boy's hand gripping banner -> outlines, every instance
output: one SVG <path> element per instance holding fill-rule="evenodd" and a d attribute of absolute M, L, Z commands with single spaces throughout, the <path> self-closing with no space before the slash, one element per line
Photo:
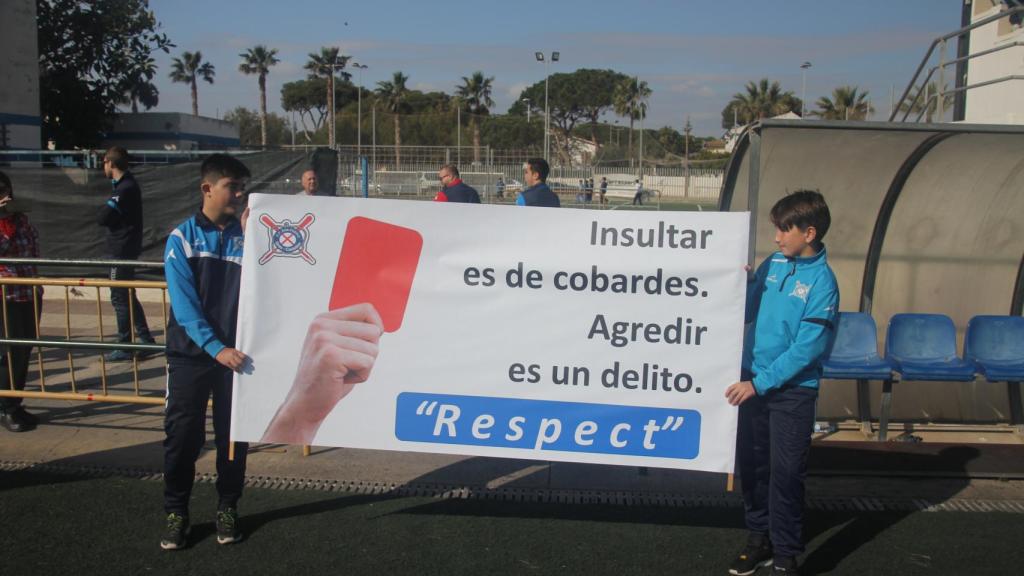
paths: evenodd
<path fill-rule="evenodd" d="M 288 443 L 732 472 L 737 412 L 724 399 L 724 389 L 739 379 L 745 302 L 748 213 L 602 211 L 254 194 L 246 233 L 237 348 L 252 358 L 248 371 L 235 377 L 232 440 Z"/>

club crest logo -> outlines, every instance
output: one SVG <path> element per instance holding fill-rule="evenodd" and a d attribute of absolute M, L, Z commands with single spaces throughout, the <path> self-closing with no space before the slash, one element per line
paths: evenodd
<path fill-rule="evenodd" d="M 296 258 L 301 258 L 311 265 L 315 264 L 316 260 L 309 252 L 307 248 L 310 237 L 309 229 L 315 218 L 313 214 L 307 213 L 296 224 L 287 219 L 276 221 L 266 213 L 259 215 L 259 220 L 266 228 L 268 234 L 269 246 L 267 250 L 258 261 L 261 266 L 275 257 Z"/>
<path fill-rule="evenodd" d="M 807 302 L 807 298 L 812 285 L 804 284 L 797 280 L 796 285 L 792 292 L 788 295 L 799 298 L 805 302 Z"/>

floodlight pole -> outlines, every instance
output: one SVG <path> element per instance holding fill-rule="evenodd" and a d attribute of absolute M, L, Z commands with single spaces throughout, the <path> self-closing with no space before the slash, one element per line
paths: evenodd
<path fill-rule="evenodd" d="M 353 66 L 359 70 L 359 84 L 358 89 L 357 121 L 357 156 L 361 156 L 361 103 L 362 81 L 362 71 L 368 68 L 368 66 L 360 63 L 354 63 Z"/>
<path fill-rule="evenodd" d="M 802 71 L 802 83 L 801 106 L 801 118 L 804 118 L 806 114 L 806 75 L 807 69 L 811 68 L 812 66 L 811 62 L 805 61 L 800 67 Z"/>
<path fill-rule="evenodd" d="M 550 122 L 549 99 L 549 64 L 553 61 L 558 61 L 560 54 L 558 51 L 553 51 L 548 59 L 543 52 L 537 51 L 535 55 L 536 60 L 544 63 L 545 67 L 545 112 L 544 147 L 544 158 L 550 165 Z"/>

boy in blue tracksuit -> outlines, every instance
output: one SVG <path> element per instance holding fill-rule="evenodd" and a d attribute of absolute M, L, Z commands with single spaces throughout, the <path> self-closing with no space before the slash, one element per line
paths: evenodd
<path fill-rule="evenodd" d="M 749 575 L 770 564 L 774 574 L 796 574 L 796 557 L 803 552 L 802 531 L 805 475 L 821 371 L 820 360 L 833 339 L 839 303 L 839 291 L 822 243 L 830 224 L 830 213 L 822 195 L 812 191 L 797 191 L 781 199 L 771 210 L 771 221 L 776 227 L 775 241 L 780 249 L 759 266 L 747 290 L 746 321 L 749 325 L 744 346 L 742 379 L 725 390 L 729 403 L 739 407 L 737 457 L 745 508 L 745 521 L 749 531 L 748 544 L 730 567 L 730 575 Z"/>
<path fill-rule="evenodd" d="M 240 283 L 246 196 L 245 183 L 251 172 L 238 160 L 225 154 L 212 154 L 201 165 L 202 209 L 170 233 L 165 250 L 165 274 L 171 302 L 171 316 L 167 327 L 166 348 L 168 371 L 164 442 L 166 531 L 161 542 L 162 549 L 173 550 L 186 547 L 189 528 L 189 500 L 195 474 L 195 464 L 205 440 L 207 400 L 212 396 L 219 500 L 216 521 L 218 543 L 227 544 L 241 540 L 238 524 L 237 503 L 242 494 L 247 451 L 247 444 L 235 443 L 234 460 L 228 460 L 229 436 L 233 371 L 240 371 L 247 360 L 245 355 L 234 347 Z"/>

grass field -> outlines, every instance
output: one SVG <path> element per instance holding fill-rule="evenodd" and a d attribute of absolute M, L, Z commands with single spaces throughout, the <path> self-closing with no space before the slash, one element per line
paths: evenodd
<path fill-rule="evenodd" d="M 247 540 L 225 548 L 216 544 L 212 516 L 216 498 L 211 484 L 197 484 L 193 498 L 191 547 L 171 553 L 158 548 L 162 527 L 161 482 L 116 477 L 93 478 L 24 472 L 0 472 L 0 516 L 7 525 L 0 533 L 3 575 L 61 574 L 353 574 L 480 575 L 501 574 L 634 575 L 726 574 L 729 560 L 745 539 L 740 509 L 621 507 L 347 495 L 328 492 L 249 489 L 240 506 Z M 806 530 L 809 541 L 805 573 L 840 574 L 960 575 L 1016 574 L 1024 561 L 1024 514 L 928 512 L 863 514 L 815 512 L 809 514 Z"/>

